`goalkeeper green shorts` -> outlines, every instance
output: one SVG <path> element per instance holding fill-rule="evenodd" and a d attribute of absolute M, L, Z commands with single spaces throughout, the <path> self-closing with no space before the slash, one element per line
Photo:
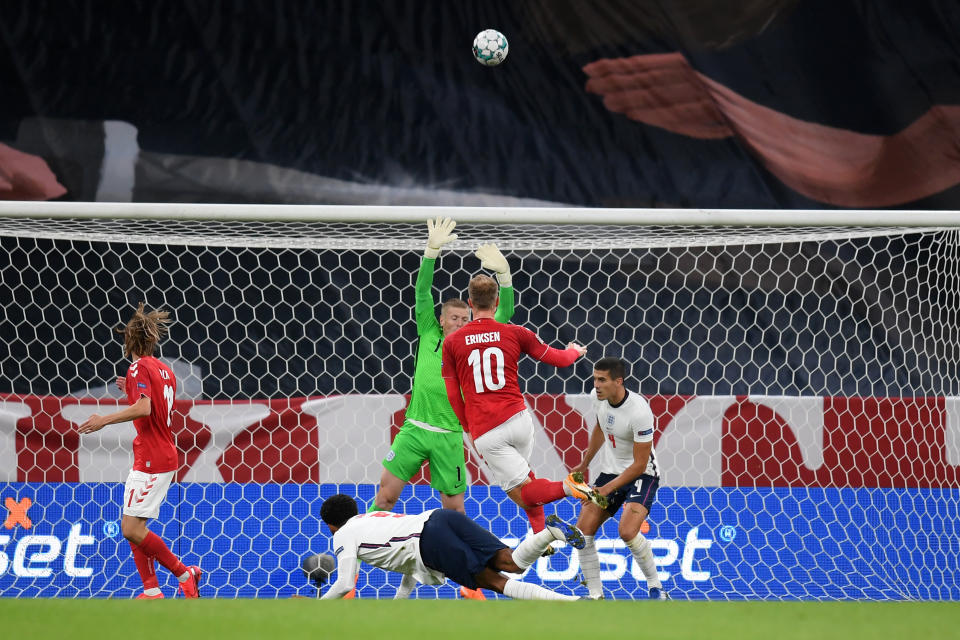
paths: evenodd
<path fill-rule="evenodd" d="M 409 481 L 419 470 L 425 460 L 429 461 L 430 477 L 430 485 L 439 492 L 448 495 L 456 495 L 466 492 L 466 478 L 463 437 L 461 432 L 436 432 L 420 428 L 406 420 L 392 443 L 391 450 L 383 461 L 383 466 L 394 475 L 405 481 Z"/>

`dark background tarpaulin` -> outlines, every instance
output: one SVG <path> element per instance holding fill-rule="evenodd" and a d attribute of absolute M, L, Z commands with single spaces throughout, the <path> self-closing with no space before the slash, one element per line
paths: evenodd
<path fill-rule="evenodd" d="M 960 4 L 952 0 L 769 0 L 719 1 L 439 0 L 312 2 L 306 0 L 218 2 L 68 2 L 51 0 L 6 4 L 0 27 L 0 143 L 46 160 L 70 200 L 452 204 L 553 203 L 600 206 L 796 208 L 861 207 L 960 208 L 960 49 Z M 474 34 L 489 26 L 503 31 L 511 42 L 508 60 L 498 68 L 483 68 L 469 52 Z"/>

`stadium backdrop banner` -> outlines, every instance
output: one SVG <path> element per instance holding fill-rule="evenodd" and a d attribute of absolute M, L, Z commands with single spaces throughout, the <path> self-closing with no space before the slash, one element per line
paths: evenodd
<path fill-rule="evenodd" d="M 952 0 L 858 2 L 827 0 L 742 0 L 732 12 L 725 3 L 698 1 L 577 0 L 415 0 L 332 2 L 301 0 L 202 3 L 171 0 L 160 13 L 152 2 L 131 0 L 120 13 L 105 3 L 8 3 L 0 52 L 0 175 L 16 176 L 0 184 L 0 198 L 87 201 L 297 203 L 491 206 L 561 204 L 616 207 L 765 208 L 960 208 L 960 160 L 954 152 L 960 127 L 960 5 Z M 470 50 L 475 34 L 493 26 L 510 42 L 509 57 L 496 69 L 478 65 Z"/>

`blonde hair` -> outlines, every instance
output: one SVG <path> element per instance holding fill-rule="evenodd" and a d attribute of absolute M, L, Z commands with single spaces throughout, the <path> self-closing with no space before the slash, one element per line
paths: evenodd
<path fill-rule="evenodd" d="M 441 314 L 445 314 L 450 307 L 460 308 L 465 309 L 469 309 L 468 304 L 464 301 L 460 299 L 456 298 L 452 298 L 445 301 L 442 305 L 441 310 Z"/>
<path fill-rule="evenodd" d="M 489 310 L 495 308 L 497 302 L 498 292 L 498 286 L 496 281 L 488 276 L 481 274 L 472 278 L 469 284 L 469 297 L 475 310 Z"/>
<path fill-rule="evenodd" d="M 170 321 L 168 311 L 159 310 L 145 311 L 145 306 L 143 302 L 139 302 L 138 307 L 128 322 L 125 327 L 115 330 L 124 335 L 124 357 L 152 355 L 158 342 L 168 331 L 167 325 Z"/>

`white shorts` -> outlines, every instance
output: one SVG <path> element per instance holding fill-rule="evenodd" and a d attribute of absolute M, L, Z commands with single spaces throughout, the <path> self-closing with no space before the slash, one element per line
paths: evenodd
<path fill-rule="evenodd" d="M 530 414 L 525 410 L 518 413 L 503 423 L 485 433 L 474 441 L 474 445 L 488 467 L 497 483 L 507 492 L 515 488 L 528 479 L 531 471 L 529 460 L 532 453 L 534 440 L 534 426 Z"/>
<path fill-rule="evenodd" d="M 159 515 L 160 507 L 164 500 L 172 480 L 176 472 L 153 473 L 131 470 L 128 475 L 125 485 L 123 514 L 136 517 L 155 518 Z"/>

